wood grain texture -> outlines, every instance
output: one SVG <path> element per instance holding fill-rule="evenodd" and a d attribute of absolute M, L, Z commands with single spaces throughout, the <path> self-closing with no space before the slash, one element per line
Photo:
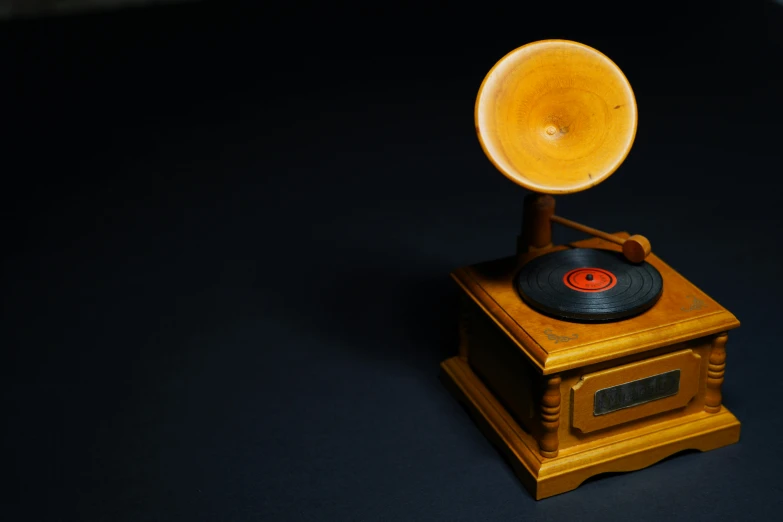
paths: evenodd
<path fill-rule="evenodd" d="M 541 402 L 541 423 L 544 431 L 539 441 L 540 452 L 543 457 L 552 458 L 557 456 L 559 443 L 558 436 L 558 429 L 560 424 L 561 406 L 561 393 L 560 389 L 561 379 L 559 375 L 548 376 L 545 380 L 545 390 Z"/>
<path fill-rule="evenodd" d="M 633 263 L 640 263 L 644 261 L 651 252 L 651 245 L 649 240 L 645 237 L 637 234 L 629 237 L 623 237 L 607 233 L 574 221 L 555 215 L 550 215 L 551 221 L 598 238 L 611 243 L 621 246 L 623 254 L 626 259 Z"/>
<path fill-rule="evenodd" d="M 573 490 L 589 477 L 602 473 L 631 471 L 647 467 L 677 452 L 688 449 L 707 451 L 738 442 L 740 434 L 740 424 L 725 406 L 713 414 L 701 411 L 652 424 L 644 424 L 603 440 L 601 444 L 576 445 L 568 450 L 560 450 L 556 457 L 546 458 L 540 456 L 535 438 L 518 424 L 461 357 L 453 357 L 442 362 L 442 379 L 447 387 L 465 406 L 480 428 L 505 456 L 520 480 L 537 500 Z"/>
<path fill-rule="evenodd" d="M 648 352 L 570 370 L 561 374 L 562 379 L 563 397 L 562 408 L 563 412 L 559 434 L 560 452 L 568 453 L 573 448 L 587 448 L 596 447 L 618 438 L 622 438 L 625 431 L 640 429 L 703 412 L 706 393 L 706 380 L 709 356 L 714 336 L 708 335 L 691 341 L 664 346 Z M 698 390 L 695 396 L 682 407 L 659 412 L 649 411 L 649 415 L 627 420 L 622 423 L 585 433 L 573 426 L 574 407 L 570 390 L 586 375 L 675 353 L 688 349 L 697 356 L 700 363 L 697 376 Z M 643 404 L 634 408 L 643 408 Z"/>
<path fill-rule="evenodd" d="M 492 394 L 502 402 L 507 410 L 523 428 L 538 440 L 543 436 L 543 426 L 540 421 L 540 409 L 545 383 L 541 375 L 529 364 L 529 360 L 497 325 L 479 308 L 475 304 L 467 309 L 471 325 L 469 342 L 475 349 L 470 351 L 467 361 L 476 375 L 484 381 Z"/>
<path fill-rule="evenodd" d="M 468 268 L 460 268 L 451 274 L 452 279 L 471 297 L 479 308 L 517 345 L 521 352 L 529 356 L 534 363 L 542 370 L 547 357 L 546 351 L 515 321 L 492 299 L 487 297 L 485 292 L 469 273 Z M 480 296 L 479 300 L 475 296 Z"/>
<path fill-rule="evenodd" d="M 531 193 L 524 198 L 522 233 L 518 238 L 517 247 L 517 256 L 528 252 L 552 248 L 552 226 L 551 219 L 555 210 L 555 199 L 549 195 Z"/>
<path fill-rule="evenodd" d="M 512 181 L 534 192 L 545 194 L 570 193 L 584 190 L 599 183 L 613 173 L 625 159 L 633 144 L 637 126 L 637 106 L 630 84 L 618 66 L 598 50 L 577 42 L 564 40 L 545 40 L 527 44 L 508 53 L 489 71 L 481 85 L 476 101 L 474 118 L 479 140 L 486 155 L 499 171 Z"/>
<path fill-rule="evenodd" d="M 560 373 L 567 370 L 635 354 L 708 335 L 728 331 L 741 325 L 736 317 L 673 269 L 653 253 L 646 260 L 659 270 L 665 282 L 663 294 L 654 307 L 638 316 L 619 321 L 597 324 L 583 324 L 561 320 L 538 313 L 521 300 L 513 284 L 514 276 L 524 263 L 536 256 L 570 247 L 595 248 L 620 251 L 619 246 L 597 238 L 592 238 L 572 244 L 464 267 L 453 272 L 451 276 L 471 299 L 476 302 L 530 359 L 532 364 L 544 374 Z M 614 235 L 628 238 L 628 233 L 619 232 Z"/>
<path fill-rule="evenodd" d="M 467 357 L 458 356 L 443 362 L 445 380 L 456 396 L 462 400 L 489 438 L 503 450 L 521 479 L 539 499 L 576 488 L 587 477 L 608 471 L 628 471 L 650 465 L 682 449 L 708 450 L 738 441 L 740 424 L 722 405 L 720 392 L 725 366 L 725 348 L 728 331 L 740 325 L 734 316 L 654 255 L 647 259 L 664 277 L 664 293 L 653 308 L 635 317 L 608 323 L 588 324 L 557 320 L 529 309 L 512 284 L 515 274 L 531 258 L 567 248 L 601 248 L 618 251 L 618 245 L 595 238 L 461 268 L 451 275 L 460 288 L 470 327 L 461 331 L 466 337 Z M 676 391 L 596 415 L 594 402 L 596 390 L 633 382 L 679 370 L 679 384 Z"/>
<path fill-rule="evenodd" d="M 698 413 L 704 410 L 709 359 L 716 335 L 707 335 L 685 342 L 677 342 L 648 351 L 571 369 L 559 374 L 560 418 L 557 430 L 557 446 L 559 454 L 574 447 L 588 447 L 599 446 L 616 437 L 622 437 L 622 432 Z M 475 304 L 473 308 L 469 343 L 473 348 L 467 361 L 472 370 L 519 425 L 536 440 L 541 440 L 546 434 L 541 408 L 542 398 L 547 389 L 549 375 L 542 375 L 532 360 Z M 584 432 L 584 417 L 593 411 L 592 393 L 587 405 L 575 403 L 572 392 L 586 376 L 597 375 L 605 385 L 619 384 L 638 377 L 646 377 L 674 368 L 678 363 L 683 372 L 681 380 L 682 392 L 675 397 L 661 399 L 660 403 L 643 404 L 608 414 L 602 419 L 590 420 Z"/>
<path fill-rule="evenodd" d="M 700 381 L 701 357 L 691 349 L 685 349 L 660 356 L 641 360 L 625 365 L 617 366 L 604 370 L 583 375 L 571 389 L 571 426 L 583 433 L 587 433 L 684 407 L 697 395 Z M 659 375 L 673 370 L 679 370 L 679 381 L 678 390 L 676 394 L 601 415 L 594 415 L 595 394 L 599 390 Z"/>
<path fill-rule="evenodd" d="M 726 364 L 726 352 L 725 347 L 728 339 L 728 335 L 724 333 L 716 337 L 709 356 L 709 364 L 707 372 L 706 384 L 705 411 L 712 413 L 717 413 L 720 409 L 722 401 L 721 385 L 723 384 Z"/>

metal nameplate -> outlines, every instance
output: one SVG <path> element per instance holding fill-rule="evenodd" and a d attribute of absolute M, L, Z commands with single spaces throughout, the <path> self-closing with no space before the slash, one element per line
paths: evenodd
<path fill-rule="evenodd" d="M 594 416 L 602 415 L 622 409 L 628 408 L 656 400 L 675 395 L 679 392 L 680 376 L 680 368 L 671 371 L 595 391 L 594 402 Z"/>

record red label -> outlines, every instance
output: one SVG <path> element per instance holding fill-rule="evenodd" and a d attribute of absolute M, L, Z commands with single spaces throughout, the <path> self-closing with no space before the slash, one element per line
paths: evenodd
<path fill-rule="evenodd" d="M 563 277 L 563 282 L 569 288 L 581 292 L 602 292 L 608 290 L 617 284 L 617 279 L 612 273 L 605 269 L 589 267 L 583 267 L 569 270 Z"/>
<path fill-rule="evenodd" d="M 529 305 L 538 311 L 560 319 L 588 322 L 602 322 L 621 319 L 637 315 L 652 307 L 661 295 L 663 288 L 663 279 L 655 267 L 648 263 L 631 263 L 619 252 L 597 249 L 575 248 L 540 255 L 525 263 L 518 272 L 515 282 L 520 297 Z"/>

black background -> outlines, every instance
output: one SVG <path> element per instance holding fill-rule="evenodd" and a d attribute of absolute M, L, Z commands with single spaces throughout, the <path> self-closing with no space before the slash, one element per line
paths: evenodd
<path fill-rule="evenodd" d="M 303 5 L 217 2 L 0 23 L 2 62 L 2 340 L 3 440 L 10 486 L 4 490 L 3 520 L 557 520 L 766 519 L 783 510 L 780 387 L 780 184 L 783 40 L 783 6 L 768 2 L 480 3 L 437 6 Z M 536 503 L 438 379 L 440 361 L 456 352 L 454 286 L 447 274 L 459 266 L 513 254 L 525 191 L 497 173 L 480 149 L 473 124 L 473 105 L 479 84 L 492 65 L 514 47 L 543 38 L 575 39 L 603 51 L 624 70 L 637 96 L 640 124 L 632 152 L 616 174 L 589 191 L 558 198 L 558 213 L 604 230 L 645 234 L 659 256 L 739 317 L 743 325 L 731 334 L 723 401 L 744 424 L 740 443 L 707 453 L 686 452 L 641 471 L 590 480 L 575 491 Z M 556 243 L 582 237 L 557 227 Z"/>

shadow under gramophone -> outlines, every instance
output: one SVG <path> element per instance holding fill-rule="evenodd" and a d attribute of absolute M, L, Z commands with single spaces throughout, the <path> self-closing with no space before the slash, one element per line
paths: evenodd
<path fill-rule="evenodd" d="M 304 280 L 293 288 L 283 281 L 270 280 L 260 297 L 270 306 L 265 306 L 265 317 L 296 325 L 298 331 L 314 333 L 321 343 L 327 344 L 352 358 L 405 363 L 425 370 L 428 374 L 437 375 L 440 361 L 457 352 L 457 310 L 456 287 L 448 275 L 452 268 L 447 262 L 417 258 L 401 259 L 400 252 L 372 252 L 368 250 L 341 251 L 337 249 L 319 261 L 317 270 L 311 270 Z"/>

